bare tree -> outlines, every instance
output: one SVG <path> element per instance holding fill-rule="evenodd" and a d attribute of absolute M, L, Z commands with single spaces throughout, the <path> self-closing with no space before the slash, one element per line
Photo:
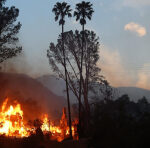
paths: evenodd
<path fill-rule="evenodd" d="M 98 41 L 99 39 L 93 31 L 91 31 L 85 30 L 85 37 L 86 47 L 84 51 L 83 52 L 83 71 L 81 84 L 82 86 L 81 95 L 84 99 L 84 103 L 81 102 L 81 107 L 85 113 L 86 115 L 86 125 L 89 118 L 86 105 L 88 104 L 89 106 L 88 99 L 90 98 L 89 93 L 92 89 L 91 89 L 97 82 L 101 83 L 103 78 L 100 74 L 100 69 L 97 65 L 98 60 L 99 62 L 99 43 Z M 74 94 L 79 102 L 80 100 L 80 69 L 81 61 L 80 61 L 82 54 L 81 56 L 82 40 L 82 32 L 77 31 L 76 30 L 74 34 L 71 30 L 70 32 L 65 32 L 64 35 L 64 46 L 66 53 L 66 67 L 68 79 L 68 85 L 70 89 Z M 61 46 L 62 42 L 61 37 L 60 35 L 57 41 L 57 44 L 51 43 L 49 48 L 47 52 L 47 55 L 49 59 L 50 66 L 51 66 L 53 71 L 61 78 L 65 80 L 65 74 L 63 71 L 64 64 L 62 51 Z"/>

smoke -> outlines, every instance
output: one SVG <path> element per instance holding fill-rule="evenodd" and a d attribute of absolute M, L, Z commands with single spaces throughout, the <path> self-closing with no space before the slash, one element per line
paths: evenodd
<path fill-rule="evenodd" d="M 116 51 L 111 51 L 107 48 L 103 46 L 101 51 L 100 54 L 101 59 L 98 65 L 101 67 L 102 71 L 102 72 L 105 77 L 111 84 L 112 85 L 117 87 L 118 86 L 128 86 L 132 85 L 132 79 L 128 73 L 128 72 L 123 65 L 120 54 L 119 53 L 116 49 Z"/>
<path fill-rule="evenodd" d="M 14 57 L 10 59 L 8 59 L 2 63 L 1 64 L 1 72 L 16 73 L 22 73 L 26 74 L 30 72 L 32 69 L 32 67 L 28 64 L 26 55 L 24 54 L 26 53 L 21 53 L 16 57 Z"/>
<path fill-rule="evenodd" d="M 144 64 L 142 68 L 142 69 L 139 70 L 138 75 L 138 80 L 136 84 L 137 87 L 141 87 L 146 89 L 150 89 L 150 71 L 147 69 L 150 69 L 150 64 L 148 63 L 149 64 Z"/>
<path fill-rule="evenodd" d="M 105 77 L 110 83 L 111 85 L 116 87 L 123 86 L 132 86 L 146 89 L 150 89 L 150 64 L 148 63 L 146 63 L 137 71 L 133 69 L 130 69 L 124 66 L 121 56 L 117 50 L 113 51 L 108 48 L 107 48 L 104 46 L 102 46 L 102 49 L 100 53 L 101 60 L 100 61 L 98 64 L 102 70 L 102 73 Z"/>
<path fill-rule="evenodd" d="M 30 57 L 29 56 L 24 53 L 26 52 L 23 52 L 16 57 L 14 57 L 10 59 L 8 59 L 2 63 L 1 64 L 0 66 L 1 72 L 14 73 L 19 73 L 28 75 L 34 78 L 38 77 L 43 75 L 50 74 L 52 73 L 49 67 L 49 64 L 45 53 L 45 58 L 35 56 L 34 58 L 32 57 L 34 56 Z"/>

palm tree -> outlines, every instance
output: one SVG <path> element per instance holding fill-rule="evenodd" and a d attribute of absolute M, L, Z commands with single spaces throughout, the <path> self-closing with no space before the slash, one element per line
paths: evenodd
<path fill-rule="evenodd" d="M 81 58 L 80 73 L 79 91 L 79 130 L 81 127 L 81 98 L 82 82 L 82 73 L 83 59 L 84 43 L 84 35 L 85 29 L 86 19 L 88 18 L 90 21 L 92 17 L 92 15 L 94 11 L 92 7 L 93 5 L 89 2 L 82 1 L 81 3 L 76 4 L 76 8 L 74 9 L 76 9 L 74 13 L 75 18 L 76 16 L 76 21 L 78 21 L 79 19 L 81 26 L 82 24 L 82 45 Z M 85 105 L 86 109 L 88 115 L 89 113 L 89 106 L 87 98 L 88 99 L 87 97 L 85 101 Z"/>
<path fill-rule="evenodd" d="M 65 2 L 59 3 L 61 2 L 57 2 L 54 6 L 54 8 L 52 10 L 53 13 L 55 13 L 55 21 L 58 21 L 59 18 L 59 25 L 63 26 L 62 27 L 62 48 L 64 60 L 65 77 L 66 85 L 67 100 L 68 108 L 69 124 L 70 133 L 70 137 L 72 137 L 71 121 L 71 117 L 70 104 L 69 94 L 68 81 L 67 73 L 66 62 L 65 52 L 64 45 L 64 30 L 65 20 L 65 16 L 72 17 L 71 11 L 73 10 L 71 8 L 70 10 L 70 5 L 69 5 Z"/>
<path fill-rule="evenodd" d="M 80 24 L 82 25 L 82 30 L 84 33 L 84 27 L 86 23 L 86 21 L 87 17 L 90 21 L 91 20 L 93 12 L 94 12 L 93 8 L 91 7 L 94 5 L 89 2 L 82 1 L 81 3 L 76 4 L 76 9 L 75 7 L 76 11 L 74 13 L 75 18 L 76 16 L 76 21 L 80 20 Z"/>

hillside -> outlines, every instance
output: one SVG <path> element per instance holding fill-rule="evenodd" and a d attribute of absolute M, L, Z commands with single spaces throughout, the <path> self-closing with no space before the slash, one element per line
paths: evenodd
<path fill-rule="evenodd" d="M 65 97 L 65 91 L 64 93 L 65 88 L 65 84 L 64 80 L 56 78 L 55 76 L 51 75 L 46 75 L 42 76 L 36 79 L 40 82 L 51 91 L 55 94 L 59 95 L 57 96 L 61 96 Z M 76 102 L 76 99 L 73 93 L 71 92 L 70 91 L 70 96 L 72 104 L 74 102 Z"/>

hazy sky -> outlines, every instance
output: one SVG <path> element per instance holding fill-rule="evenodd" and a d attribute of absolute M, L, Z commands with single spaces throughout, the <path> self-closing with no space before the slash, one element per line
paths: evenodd
<path fill-rule="evenodd" d="M 95 31 L 100 38 L 101 48 L 100 46 L 101 52 L 100 54 L 101 58 L 100 65 L 104 74 L 113 86 L 136 86 L 144 88 L 150 89 L 150 18 L 149 20 L 150 12 L 150 0 L 91 0 L 94 6 L 95 13 L 94 14 L 91 22 L 87 22 L 86 28 Z M 28 69 L 28 74 L 33 75 L 46 74 L 50 73 L 50 69 L 48 64 L 48 60 L 46 56 L 46 51 L 48 48 L 50 42 L 55 42 L 59 33 L 60 33 L 61 29 L 58 25 L 58 22 L 54 22 L 54 14 L 51 12 L 52 8 L 56 2 L 55 0 L 7 0 L 7 5 L 14 5 L 20 9 L 20 15 L 18 19 L 22 24 L 21 30 L 19 34 L 20 41 L 23 47 L 25 55 L 25 59 L 19 58 L 20 62 L 16 61 L 18 65 L 23 62 L 25 62 L 24 66 L 20 68 L 22 70 L 26 67 Z M 65 28 L 66 31 L 73 29 L 82 29 L 78 22 L 76 22 L 74 18 L 67 20 Z M 66 0 L 72 7 L 74 10 L 75 4 L 81 0 Z"/>

